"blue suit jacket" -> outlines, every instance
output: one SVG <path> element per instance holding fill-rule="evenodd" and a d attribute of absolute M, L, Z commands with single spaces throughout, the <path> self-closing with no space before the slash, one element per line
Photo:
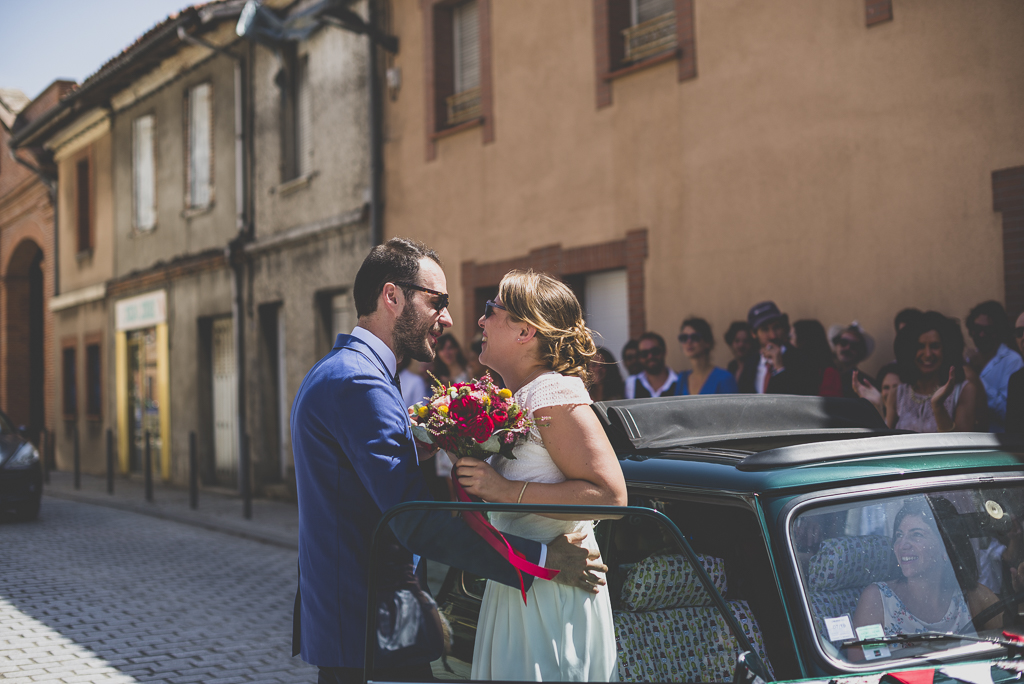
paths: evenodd
<path fill-rule="evenodd" d="M 292 405 L 291 428 L 299 509 L 299 594 L 296 600 L 296 636 L 302 660 L 321 667 L 362 667 L 364 663 L 368 565 L 371 536 L 384 511 L 402 502 L 433 499 L 417 464 L 406 408 L 386 366 L 369 345 L 350 335 L 339 335 L 334 348 L 308 372 Z M 520 586 L 516 571 L 460 519 L 447 512 L 404 514 L 391 525 L 401 557 L 397 561 L 411 566 L 413 553 L 464 569 L 514 587 Z M 536 563 L 542 549 L 538 543 L 509 537 L 509 541 Z"/>

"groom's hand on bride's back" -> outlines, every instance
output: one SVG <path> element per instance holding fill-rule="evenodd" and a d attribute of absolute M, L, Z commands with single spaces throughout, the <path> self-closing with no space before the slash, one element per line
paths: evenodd
<path fill-rule="evenodd" d="M 586 590 L 595 594 L 607 582 L 596 573 L 607 573 L 607 566 L 599 562 L 600 552 L 596 550 L 591 551 L 581 546 L 586 534 L 581 531 L 561 536 L 549 544 L 545 566 L 550 569 L 556 569 L 560 571 L 553 581 Z"/>

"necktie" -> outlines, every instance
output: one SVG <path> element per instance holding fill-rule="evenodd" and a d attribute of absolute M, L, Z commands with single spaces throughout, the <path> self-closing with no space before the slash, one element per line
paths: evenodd
<path fill-rule="evenodd" d="M 393 379 L 393 383 L 398 390 L 401 395 L 402 391 L 400 377 L 400 373 L 396 372 Z"/>
<path fill-rule="evenodd" d="M 768 392 L 768 388 L 773 371 L 774 368 L 772 363 L 769 359 L 766 363 L 766 372 L 762 389 L 762 393 L 767 394 Z"/>

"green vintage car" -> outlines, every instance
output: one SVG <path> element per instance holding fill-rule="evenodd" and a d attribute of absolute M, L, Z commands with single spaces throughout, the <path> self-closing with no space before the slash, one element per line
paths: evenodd
<path fill-rule="evenodd" d="M 1017 578 L 1016 567 L 1024 562 L 1024 441 L 985 433 L 900 434 L 890 431 L 867 401 L 807 397 L 734 395 L 682 397 L 601 403 L 594 406 L 618 454 L 629 487 L 629 507 L 614 510 L 622 517 L 597 522 L 596 533 L 606 565 L 615 624 L 619 680 L 716 682 L 853 677 L 859 682 L 877 682 L 884 672 L 927 667 L 940 669 L 964 662 L 990 661 L 1001 667 L 1020 650 L 1003 637 L 1004 630 L 1024 631 L 1024 573 Z M 444 624 L 444 651 L 432 665 L 437 680 L 469 679 L 484 579 L 432 562 L 427 572 Z M 400 506 L 389 514 L 400 517 L 422 507 L 573 514 L 583 519 L 608 509 L 477 504 L 417 503 Z M 371 635 L 379 631 L 376 609 L 387 588 L 374 587 L 367 626 Z M 373 660 L 380 661 L 379 636 L 368 640 L 368 679 L 375 679 Z"/>

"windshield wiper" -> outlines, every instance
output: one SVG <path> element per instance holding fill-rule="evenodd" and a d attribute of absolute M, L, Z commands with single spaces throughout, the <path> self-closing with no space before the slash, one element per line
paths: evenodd
<path fill-rule="evenodd" d="M 930 631 L 914 634 L 901 634 L 842 642 L 842 647 L 868 646 L 878 644 L 896 644 L 918 642 L 968 641 L 994 644 L 1008 649 L 1013 656 L 1024 657 L 1024 636 L 1004 631 L 1002 637 L 986 637 Z"/>

